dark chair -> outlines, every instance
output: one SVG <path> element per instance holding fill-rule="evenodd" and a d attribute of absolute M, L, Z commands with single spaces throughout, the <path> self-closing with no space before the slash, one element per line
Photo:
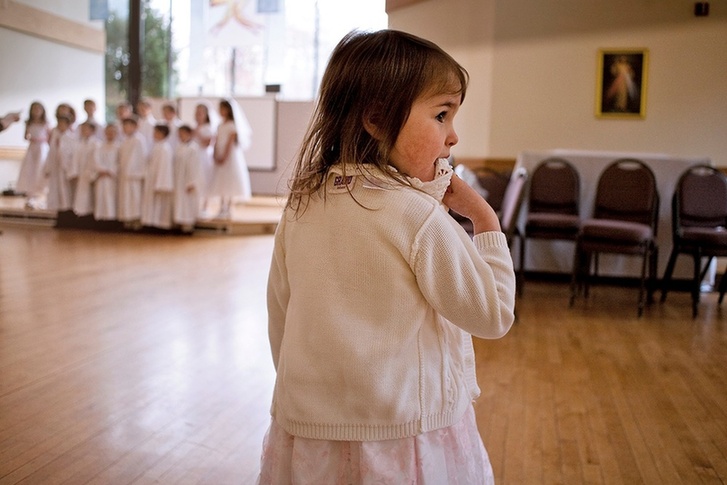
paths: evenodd
<path fill-rule="evenodd" d="M 614 161 L 603 170 L 598 181 L 592 218 L 583 221 L 576 242 L 570 302 L 572 306 L 578 293 L 583 290 L 587 299 L 589 282 L 591 274 L 591 263 L 594 259 L 594 275 L 598 276 L 598 254 L 605 253 L 640 256 L 642 260 L 638 306 L 638 317 L 642 315 L 646 300 L 651 303 L 658 256 L 656 237 L 659 203 L 659 197 L 654 174 L 650 168 L 642 161 L 628 158 Z"/>
<path fill-rule="evenodd" d="M 496 212 L 501 215 L 503 201 L 507 190 L 512 178 L 512 171 L 507 171 L 501 172 L 493 169 L 484 167 L 476 171 L 478 180 L 481 187 L 487 191 L 487 201 Z"/>
<path fill-rule="evenodd" d="M 495 211 L 500 219 L 502 218 L 502 207 L 504 196 L 510 182 L 512 173 L 511 171 L 500 172 L 491 168 L 481 167 L 475 170 L 478 183 L 480 189 L 484 189 L 487 193 L 486 200 Z M 459 222 L 468 234 L 473 235 L 473 227 L 470 220 L 459 214 L 454 211 L 450 210 L 452 217 Z"/>
<path fill-rule="evenodd" d="M 525 257 L 527 239 L 567 240 L 575 241 L 580 227 L 579 209 L 580 205 L 580 180 L 578 172 L 570 162 L 560 158 L 549 158 L 539 163 L 533 171 L 529 186 L 528 211 L 520 246 L 519 289 L 521 295 L 524 287 Z"/>
<path fill-rule="evenodd" d="M 685 171 L 678 180 L 672 200 L 672 225 L 673 247 L 662 282 L 661 302 L 665 301 L 677 257 L 681 253 L 692 255 L 694 264 L 694 276 L 691 287 L 693 317 L 697 317 L 700 294 L 700 285 L 713 258 L 727 256 L 727 178 L 719 169 L 706 165 L 697 165 Z M 721 305 L 727 285 L 727 278 L 722 277 L 719 287 L 719 302 Z M 701 262 L 703 257 L 709 258 L 702 270 Z"/>

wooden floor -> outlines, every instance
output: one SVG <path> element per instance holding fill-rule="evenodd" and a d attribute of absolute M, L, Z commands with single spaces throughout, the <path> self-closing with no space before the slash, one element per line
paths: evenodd
<path fill-rule="evenodd" d="M 262 438 L 269 423 L 268 412 L 274 376 L 266 335 L 265 287 L 272 244 L 272 236 L 158 236 L 135 234 L 111 234 L 6 225 L 0 238 L 0 484 L 250 484 L 256 480 Z M 478 423 L 500 484 L 662 483 L 724 483 L 727 479 L 727 316 L 717 308 L 715 295 L 703 295 L 699 318 L 691 320 L 688 294 L 671 293 L 666 303 L 647 309 L 643 318 L 636 319 L 636 290 L 601 286 L 593 288 L 590 300 L 569 309 L 567 285 L 530 281 L 518 306 L 519 320 L 507 336 L 497 341 L 477 341 L 478 375 L 483 394 L 476 404 Z"/>

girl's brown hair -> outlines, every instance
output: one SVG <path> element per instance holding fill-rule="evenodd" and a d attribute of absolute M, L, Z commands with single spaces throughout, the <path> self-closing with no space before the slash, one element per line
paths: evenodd
<path fill-rule="evenodd" d="M 30 106 L 29 111 L 28 120 L 27 118 L 26 124 L 35 123 L 40 123 L 45 124 L 47 123 L 46 112 L 44 105 L 38 101 L 33 101 Z M 41 116 L 37 119 L 33 119 L 32 116 L 33 109 L 37 106 L 41 108 Z"/>
<path fill-rule="evenodd" d="M 334 49 L 322 80 L 316 108 L 301 147 L 296 157 L 287 205 L 296 211 L 304 210 L 309 197 L 324 185 L 329 168 L 336 164 L 354 164 L 360 167 L 377 166 L 399 183 L 407 184 L 400 174 L 386 170 L 390 153 L 416 99 L 427 94 L 459 94 L 464 101 L 468 80 L 468 72 L 450 56 L 435 44 L 410 34 L 393 30 L 382 30 L 368 33 L 354 31 L 345 36 Z M 377 140 L 365 129 L 365 121 L 376 127 Z"/>

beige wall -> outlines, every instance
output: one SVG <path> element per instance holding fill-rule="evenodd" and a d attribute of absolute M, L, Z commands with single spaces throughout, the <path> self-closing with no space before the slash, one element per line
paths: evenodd
<path fill-rule="evenodd" d="M 430 0 L 389 12 L 389 28 L 407 31 L 431 40 L 441 46 L 466 68 L 470 75 L 470 84 L 465 101 L 456 119 L 456 127 L 460 140 L 455 152 L 457 156 L 476 157 L 487 154 L 492 130 L 491 116 L 494 50 L 494 0 Z"/>
<path fill-rule="evenodd" d="M 708 156 L 718 166 L 727 166 L 727 54 L 727 6 L 722 2 L 711 2 L 711 16 L 697 19 L 692 14 L 693 2 L 678 0 L 583 0 L 566 2 L 562 0 L 429 0 L 389 13 L 390 27 L 409 31 L 435 41 L 461 61 L 472 75 L 472 86 L 459 120 L 460 143 L 455 154 L 468 157 L 514 157 L 524 149 L 568 148 L 657 152 L 688 156 Z M 646 118 L 642 120 L 600 119 L 595 116 L 597 53 L 600 48 L 648 48 L 650 55 L 647 92 Z"/>

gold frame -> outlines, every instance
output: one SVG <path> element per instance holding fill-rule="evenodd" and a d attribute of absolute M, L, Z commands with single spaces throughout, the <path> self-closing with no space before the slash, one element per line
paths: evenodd
<path fill-rule="evenodd" d="M 648 72 L 649 50 L 644 48 L 634 49 L 612 48 L 614 49 L 599 49 L 598 54 L 597 83 L 595 108 L 597 117 L 602 118 L 633 119 L 644 119 L 646 107 L 646 93 Z"/>

